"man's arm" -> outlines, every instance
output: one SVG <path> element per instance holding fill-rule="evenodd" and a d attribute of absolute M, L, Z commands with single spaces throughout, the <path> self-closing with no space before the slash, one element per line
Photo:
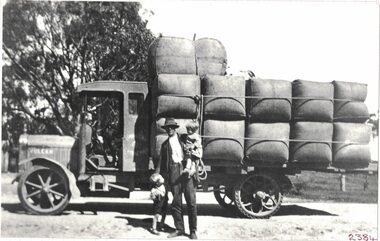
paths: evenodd
<path fill-rule="evenodd" d="M 160 173 L 161 165 L 163 157 L 163 156 L 165 153 L 164 148 L 165 150 L 165 147 L 164 142 L 161 146 L 160 154 L 157 164 L 155 171 L 155 173 Z"/>

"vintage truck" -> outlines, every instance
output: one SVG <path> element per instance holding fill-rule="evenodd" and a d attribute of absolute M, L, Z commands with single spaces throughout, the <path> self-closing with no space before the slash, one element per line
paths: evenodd
<path fill-rule="evenodd" d="M 82 100 L 82 110 L 76 137 L 49 135 L 20 135 L 18 194 L 22 205 L 30 214 L 60 214 L 67 206 L 71 198 L 82 196 L 115 197 L 129 197 L 130 192 L 137 190 L 150 190 L 149 177 L 153 172 L 159 155 L 160 143 L 168 137 L 160 127 L 165 117 L 175 117 L 182 127 L 177 132 L 183 132 L 184 121 L 195 119 L 199 122 L 205 150 L 200 171 L 201 180 L 198 186 L 199 191 L 213 192 L 218 203 L 223 207 L 237 209 L 243 216 L 251 218 L 266 218 L 276 213 L 280 208 L 283 196 L 292 185 L 288 177 L 304 170 L 313 170 L 325 172 L 358 172 L 369 166 L 370 158 L 369 140 L 371 129 L 365 122 L 368 118 L 368 110 L 364 103 L 367 92 L 367 85 L 344 82 L 322 83 L 299 80 L 293 81 L 252 79 L 246 80 L 240 76 L 225 76 L 226 66 L 226 51 L 218 40 L 206 38 L 195 41 L 180 38 L 160 37 L 151 44 L 148 61 L 153 77 L 146 82 L 118 81 L 97 81 L 79 85 L 77 90 Z"/>
<path fill-rule="evenodd" d="M 154 164 L 150 152 L 149 115 L 150 101 L 147 83 L 143 82 L 109 81 L 98 81 L 80 85 L 78 89 L 83 101 L 83 113 L 87 111 L 87 102 L 92 98 L 115 98 L 120 100 L 120 127 L 122 131 L 120 152 L 118 156 L 117 165 L 107 166 L 102 155 L 86 153 L 86 146 L 91 142 L 92 130 L 86 122 L 85 113 L 81 119 L 80 131 L 77 137 L 50 135 L 21 135 L 20 140 L 19 169 L 21 173 L 18 182 L 18 194 L 22 205 L 29 213 L 50 215 L 60 213 L 66 208 L 71 197 L 86 196 L 129 197 L 129 193 L 135 190 L 149 190 L 149 177 L 154 169 Z M 294 174 L 297 170 L 282 168 L 266 170 L 238 164 L 234 167 L 205 166 L 203 172 L 207 171 L 207 178 L 199 183 L 199 191 L 213 191 L 218 202 L 225 207 L 232 207 L 236 203 L 242 213 L 251 217 L 267 217 L 276 212 L 280 206 L 284 189 L 289 188 L 290 183 L 285 174 Z M 255 201 L 261 204 L 254 207 Z"/>

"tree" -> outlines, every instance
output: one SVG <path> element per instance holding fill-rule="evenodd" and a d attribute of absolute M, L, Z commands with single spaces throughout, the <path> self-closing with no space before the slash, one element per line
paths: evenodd
<path fill-rule="evenodd" d="M 147 21 L 142 19 L 139 14 L 141 4 L 133 2 L 57 2 L 16 0 L 8 2 L 3 9 L 3 79 L 3 124 L 11 134 L 17 127 L 12 125 L 12 120 L 17 117 L 17 121 L 21 115 L 31 133 L 39 132 L 52 134 L 73 135 L 79 112 L 78 97 L 75 91 L 76 86 L 81 83 L 104 80 L 146 81 L 149 75 L 146 62 L 149 44 L 153 41 L 154 36 L 147 28 Z"/>

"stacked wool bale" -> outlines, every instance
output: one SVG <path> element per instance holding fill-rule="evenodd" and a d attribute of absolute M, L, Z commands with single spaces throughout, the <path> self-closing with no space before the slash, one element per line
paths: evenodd
<path fill-rule="evenodd" d="M 195 49 L 194 42 L 190 40 L 182 38 L 172 37 L 161 37 L 153 41 L 149 48 L 148 53 L 148 63 L 149 71 L 151 76 L 151 80 L 154 80 L 158 74 L 185 74 L 196 75 Z"/>
<path fill-rule="evenodd" d="M 215 39 L 209 38 L 202 38 L 195 41 L 195 46 L 197 65 L 197 71 L 199 76 L 203 76 L 207 74 L 212 75 L 225 75 L 227 62 L 227 56 L 226 51 L 224 47 L 220 41 Z"/>
<path fill-rule="evenodd" d="M 193 41 L 182 38 L 168 37 L 160 37 L 153 42 L 149 49 L 148 61 L 152 80 L 150 84 L 152 97 L 152 114 L 151 137 L 151 153 L 155 162 L 159 158 L 162 142 L 167 139 L 167 133 L 160 127 L 164 124 L 166 117 L 174 117 L 180 126 L 178 133 L 182 134 L 186 131 L 185 126 L 188 121 L 197 118 L 198 110 L 198 104 L 194 97 L 200 94 L 200 80 L 196 72 L 195 46 Z"/>
<path fill-rule="evenodd" d="M 244 77 L 238 76 L 227 76 L 207 75 L 202 78 L 202 89 L 201 91 L 204 96 L 203 109 L 204 116 L 203 129 L 203 133 L 205 137 L 203 140 L 203 158 L 206 165 L 217 166 L 239 166 L 244 156 L 244 152 L 245 112 L 245 81 Z"/>
<path fill-rule="evenodd" d="M 311 167 L 316 168 L 329 166 L 332 161 L 332 149 L 333 127 L 333 108 L 334 86 L 330 83 L 326 83 L 301 80 L 295 80 L 292 84 L 292 94 L 293 98 L 292 113 L 291 139 L 290 148 L 290 157 L 289 161 L 295 163 L 301 167 Z"/>
<path fill-rule="evenodd" d="M 249 80 L 248 85 L 248 118 L 246 134 L 245 149 L 245 154 L 249 165 L 260 166 L 281 166 L 288 161 L 289 155 L 289 144 L 291 112 L 292 100 L 292 87 L 291 82 L 283 80 L 265 79 L 254 78 Z"/>
<path fill-rule="evenodd" d="M 203 140 L 203 158 L 206 165 L 217 166 L 239 166 L 243 158 L 245 106 L 245 81 L 243 77 L 224 76 L 226 71 L 226 52 L 224 47 L 219 40 L 208 38 L 203 38 L 195 41 L 198 75 L 202 76 L 201 84 L 202 88 L 201 93 L 205 96 L 203 102 L 203 135 L 206 136 Z"/>
<path fill-rule="evenodd" d="M 336 167 L 350 168 L 363 167 L 367 167 L 371 159 L 370 148 L 369 144 L 371 133 L 371 127 L 364 123 L 369 117 L 368 109 L 364 102 L 367 95 L 367 86 L 366 84 L 337 81 L 333 81 L 334 87 L 334 134 L 333 138 L 334 142 L 333 147 L 333 160 L 332 165 Z"/>

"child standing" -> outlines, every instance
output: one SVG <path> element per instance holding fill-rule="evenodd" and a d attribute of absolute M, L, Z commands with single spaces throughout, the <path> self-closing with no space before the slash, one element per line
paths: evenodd
<path fill-rule="evenodd" d="M 164 228 L 164 224 L 166 216 L 168 201 L 168 194 L 164 184 L 164 179 L 160 174 L 156 173 L 155 173 L 150 176 L 150 181 L 153 186 L 151 190 L 150 196 L 153 201 L 153 210 L 154 214 L 153 218 L 152 227 L 150 230 L 153 234 L 157 235 L 159 234 L 157 230 L 161 230 L 160 231 Z M 157 228 L 157 225 L 158 222 L 160 222 L 158 226 Z"/>
<path fill-rule="evenodd" d="M 186 139 L 184 147 L 186 164 L 183 172 L 188 175 L 188 178 L 192 177 L 190 176 L 195 176 L 196 180 L 199 181 L 198 178 L 198 174 L 197 176 L 198 171 L 197 169 L 199 165 L 200 160 L 202 157 L 203 152 L 202 148 L 202 144 L 200 134 L 196 133 L 199 128 L 199 124 L 195 121 L 191 121 L 193 122 L 190 122 L 186 125 L 187 133 Z"/>

